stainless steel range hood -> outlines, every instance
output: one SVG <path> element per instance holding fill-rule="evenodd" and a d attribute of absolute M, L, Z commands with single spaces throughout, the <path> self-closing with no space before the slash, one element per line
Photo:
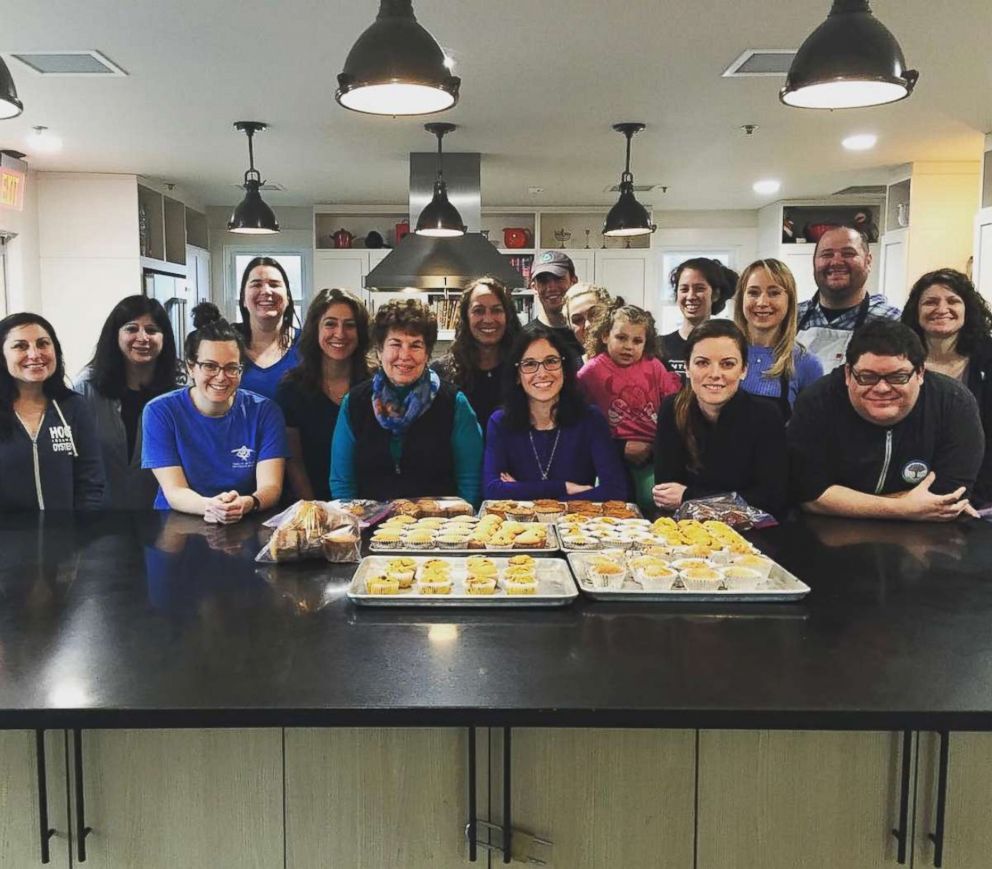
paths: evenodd
<path fill-rule="evenodd" d="M 481 233 L 480 154 L 446 154 L 444 158 L 444 172 L 450 201 L 457 207 L 469 230 L 464 236 L 453 238 L 433 238 L 410 233 L 365 277 L 365 287 L 371 290 L 394 291 L 409 288 L 419 290 L 460 290 L 477 278 L 488 275 L 496 278 L 511 288 L 524 286 L 524 280 L 521 274 L 510 266 L 507 259 Z M 412 153 L 410 157 L 410 224 L 414 227 L 421 211 L 431 199 L 436 172 L 436 154 Z"/>

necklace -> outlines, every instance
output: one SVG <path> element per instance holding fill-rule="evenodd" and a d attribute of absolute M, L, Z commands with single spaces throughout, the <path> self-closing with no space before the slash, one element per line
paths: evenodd
<path fill-rule="evenodd" d="M 560 435 L 560 428 L 557 428 L 550 455 L 546 466 L 542 466 L 536 447 L 532 429 L 529 433 L 530 442 L 536 463 L 542 480 L 547 480 L 552 466 Z"/>

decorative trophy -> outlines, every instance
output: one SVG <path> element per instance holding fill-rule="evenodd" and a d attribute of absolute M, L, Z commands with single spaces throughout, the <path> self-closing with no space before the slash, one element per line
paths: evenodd
<path fill-rule="evenodd" d="M 566 243 L 572 238 L 572 233 L 562 228 L 554 231 L 554 239 L 560 243 L 560 249 L 565 249 Z"/>
<path fill-rule="evenodd" d="M 585 228 L 586 242 L 585 249 L 590 249 L 590 242 L 589 244 L 590 238 L 591 230 Z"/>

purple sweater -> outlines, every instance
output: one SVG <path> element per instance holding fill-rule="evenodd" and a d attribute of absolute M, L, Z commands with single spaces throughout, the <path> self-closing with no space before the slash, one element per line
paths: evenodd
<path fill-rule="evenodd" d="M 483 495 L 488 500 L 550 498 L 564 500 L 574 498 L 599 501 L 627 498 L 627 485 L 625 473 L 616 444 L 612 441 L 606 420 L 598 408 L 590 405 L 586 414 L 577 424 L 552 431 L 512 430 L 506 426 L 503 409 L 495 411 L 488 422 L 483 468 Z M 566 494 L 565 481 L 594 486 L 591 490 L 572 496 Z M 560 434 L 547 479 L 542 481 L 535 450 L 542 466 L 547 468 L 558 430 Z M 502 472 L 508 472 L 516 482 L 504 484 L 499 477 Z"/>

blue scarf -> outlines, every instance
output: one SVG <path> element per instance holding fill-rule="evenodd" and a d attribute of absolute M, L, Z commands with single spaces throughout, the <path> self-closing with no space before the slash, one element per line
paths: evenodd
<path fill-rule="evenodd" d="M 409 386 L 396 386 L 388 379 L 380 368 L 374 375 L 372 385 L 372 405 L 375 416 L 380 426 L 394 435 L 403 435 L 418 418 L 429 409 L 440 387 L 440 377 L 432 370 L 427 367 L 419 379 Z"/>

